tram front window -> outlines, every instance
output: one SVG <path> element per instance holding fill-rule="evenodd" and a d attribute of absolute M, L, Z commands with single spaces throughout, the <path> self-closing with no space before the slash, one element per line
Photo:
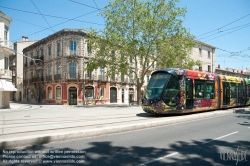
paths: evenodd
<path fill-rule="evenodd" d="M 147 88 L 145 94 L 145 98 L 148 99 L 154 99 L 160 96 L 163 90 L 164 86 L 168 80 L 170 76 L 170 74 L 164 73 L 156 73 L 152 75 L 148 83 Z"/>

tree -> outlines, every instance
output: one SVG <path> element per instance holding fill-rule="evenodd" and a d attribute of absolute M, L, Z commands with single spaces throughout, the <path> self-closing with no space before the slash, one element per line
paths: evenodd
<path fill-rule="evenodd" d="M 137 87 L 137 101 L 139 105 L 141 100 L 140 95 L 141 88 L 144 83 L 144 78 L 148 72 L 152 72 L 152 67 L 157 65 L 158 68 L 173 67 L 191 68 L 197 62 L 189 58 L 188 54 L 193 45 L 192 35 L 182 26 L 183 19 L 187 11 L 186 8 L 177 7 L 178 0 L 170 0 L 166 3 L 165 0 L 147 0 L 143 1 L 139 0 L 114 0 L 107 5 L 100 14 L 105 18 L 105 29 L 98 33 L 97 30 L 91 29 L 89 34 L 91 47 L 95 50 L 94 57 L 89 60 L 88 70 L 92 70 L 99 67 L 108 68 L 107 75 L 124 74 L 130 76 L 134 81 Z M 133 62 L 131 65 L 130 61 Z"/>

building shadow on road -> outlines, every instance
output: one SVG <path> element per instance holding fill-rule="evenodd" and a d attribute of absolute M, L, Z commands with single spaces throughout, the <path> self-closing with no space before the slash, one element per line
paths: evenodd
<path fill-rule="evenodd" d="M 236 117 L 239 118 L 247 120 L 242 123 L 237 123 L 240 125 L 246 126 L 250 126 L 250 111 L 246 111 L 246 109 L 239 109 L 235 110 Z"/>
<path fill-rule="evenodd" d="M 143 142 L 144 138 L 140 138 L 142 139 L 141 145 L 131 146 L 115 146 L 113 142 L 109 141 L 93 141 L 88 143 L 88 148 L 84 149 L 73 149 L 68 147 L 67 143 L 63 144 L 64 148 L 54 148 L 52 144 L 31 146 L 29 147 L 18 149 L 20 152 L 14 155 L 25 156 L 22 158 L 18 158 L 19 161 L 24 160 L 28 160 L 33 161 L 37 160 L 42 163 L 27 164 L 13 163 L 12 165 L 39 165 L 43 166 L 70 165 L 112 166 L 121 166 L 119 165 L 130 166 L 139 165 L 143 164 L 151 166 L 163 166 L 167 165 L 174 166 L 183 166 L 181 165 L 190 166 L 196 165 L 209 166 L 226 165 L 249 166 L 250 156 L 249 150 L 250 146 L 250 141 L 241 141 L 229 142 L 221 140 L 213 140 L 207 139 L 199 141 L 195 140 L 185 142 L 176 140 L 177 142 L 167 145 L 167 137 L 165 146 L 164 143 L 161 147 L 145 146 Z M 246 158 L 239 156 L 238 160 L 231 157 L 236 153 L 245 155 Z M 1 155 L 6 165 L 11 165 L 7 163 L 7 159 L 4 157 L 7 151 L 3 151 Z M 81 140 L 75 140 L 75 143 L 81 146 Z M 33 158 L 30 159 L 24 158 L 30 154 Z M 169 154 L 176 154 L 168 157 Z M 82 158 L 73 158 L 77 156 Z M 12 151 L 16 151 L 15 149 L 11 149 Z"/>

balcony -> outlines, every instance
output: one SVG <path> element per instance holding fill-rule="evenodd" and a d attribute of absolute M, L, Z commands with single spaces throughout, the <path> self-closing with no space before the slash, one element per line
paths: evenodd
<path fill-rule="evenodd" d="M 57 57 L 62 56 L 62 53 L 61 52 L 57 52 L 56 55 Z"/>
<path fill-rule="evenodd" d="M 61 74 L 57 74 L 55 75 L 54 76 L 54 80 L 61 80 Z"/>
<path fill-rule="evenodd" d="M 96 80 L 96 78 L 94 74 L 88 75 L 90 74 L 86 74 L 84 80 L 85 78 L 85 81 L 89 82 L 87 81 L 92 81 Z"/>
<path fill-rule="evenodd" d="M 118 80 L 118 78 L 116 77 L 111 77 L 110 80 L 111 83 L 117 82 Z"/>
<path fill-rule="evenodd" d="M 0 45 L 3 47 L 9 48 L 9 49 L 13 50 L 13 42 L 9 41 L 10 40 L 5 40 L 2 38 L 0 38 Z"/>
<path fill-rule="evenodd" d="M 10 70 L 8 70 L 0 69 L 0 78 L 11 79 L 12 75 L 12 71 Z"/>
<path fill-rule="evenodd" d="M 108 81 L 108 77 L 103 75 L 99 75 L 98 77 L 98 81 L 103 82 L 107 82 Z"/>
<path fill-rule="evenodd" d="M 77 72 L 75 73 L 71 72 L 73 73 L 65 73 L 65 79 L 69 80 L 73 80 L 80 79 L 80 73 L 79 76 Z"/>
<path fill-rule="evenodd" d="M 33 65 L 34 65 L 34 61 L 32 59 L 30 62 L 30 66 Z"/>
<path fill-rule="evenodd" d="M 14 60 L 12 61 L 10 61 L 10 67 L 16 66 L 16 61 Z"/>
<path fill-rule="evenodd" d="M 47 77 L 46 75 L 46 81 L 52 81 L 52 75 L 48 75 Z"/>
<path fill-rule="evenodd" d="M 16 71 L 12 71 L 12 76 L 15 77 L 16 75 Z"/>
<path fill-rule="evenodd" d="M 76 50 L 67 50 L 66 52 L 66 56 L 80 56 L 80 51 Z"/>
<path fill-rule="evenodd" d="M 24 86 L 25 85 L 29 83 L 29 79 L 24 79 L 23 82 Z"/>
<path fill-rule="evenodd" d="M 121 78 L 121 84 L 127 84 L 128 82 L 128 78 Z"/>

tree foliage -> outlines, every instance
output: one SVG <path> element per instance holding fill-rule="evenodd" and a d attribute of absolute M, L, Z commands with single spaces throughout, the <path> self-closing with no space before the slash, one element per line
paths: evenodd
<path fill-rule="evenodd" d="M 99 33 L 95 30 L 91 28 L 89 35 L 92 49 L 95 50 L 93 58 L 89 60 L 88 70 L 92 70 L 100 67 L 107 68 L 107 75 L 122 74 L 129 75 L 133 72 L 133 78 L 137 86 L 137 92 L 139 92 L 144 82 L 144 78 L 147 73 L 151 71 L 153 65 L 157 65 L 158 68 L 175 67 L 189 68 L 198 63 L 188 57 L 190 50 L 193 46 L 192 36 L 182 24 L 188 9 L 176 6 L 178 0 L 168 0 L 166 3 L 165 0 L 125 0 L 114 0 L 107 5 L 100 14 L 105 20 L 105 28 Z M 131 65 L 130 60 L 134 63 Z"/>

